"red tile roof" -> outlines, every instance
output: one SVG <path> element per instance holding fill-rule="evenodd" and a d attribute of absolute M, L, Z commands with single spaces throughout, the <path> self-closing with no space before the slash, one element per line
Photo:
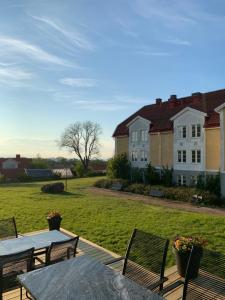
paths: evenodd
<path fill-rule="evenodd" d="M 156 104 L 153 104 L 145 106 L 133 114 L 124 121 L 118 125 L 113 134 L 113 137 L 125 135 L 128 135 L 129 133 L 128 127 L 126 125 L 133 119 L 138 116 L 140 116 L 150 121 L 151 121 L 150 132 L 167 131 L 173 130 L 173 122 L 169 119 L 178 113 L 185 108 L 188 107 L 207 113 L 207 115 L 205 118 L 205 127 L 207 128 L 220 126 L 219 114 L 213 110 L 220 105 L 225 102 L 225 89 L 211 92 L 205 93 L 195 93 L 190 96 L 177 99 L 172 98 L 167 101 Z"/>

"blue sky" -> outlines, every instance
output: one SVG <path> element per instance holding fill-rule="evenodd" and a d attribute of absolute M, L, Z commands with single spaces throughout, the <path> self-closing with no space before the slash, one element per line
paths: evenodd
<path fill-rule="evenodd" d="M 0 123 L 1 129 L 0 156 L 13 156 L 17 153 L 27 156 L 34 156 L 38 153 L 43 157 L 70 156 L 66 151 L 58 149 L 56 142 L 65 127 L 76 121 L 92 120 L 100 123 L 103 129 L 101 155 L 106 158 L 113 154 L 113 140 L 111 136 L 116 125 L 142 106 L 154 102 L 155 98 L 160 97 L 166 100 L 172 93 L 182 97 L 198 91 L 202 92 L 224 88 L 225 66 L 225 0 L 130 0 L 116 0 L 112 1 L 98 0 L 27 0 L 1 0 L 0 21 L 0 96 L 1 112 Z"/>

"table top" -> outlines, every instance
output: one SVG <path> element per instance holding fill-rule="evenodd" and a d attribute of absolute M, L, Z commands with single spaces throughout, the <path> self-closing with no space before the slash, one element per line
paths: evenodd
<path fill-rule="evenodd" d="M 22 285 L 31 295 L 36 300 L 52 300 L 73 300 L 77 299 L 82 300 L 106 300 L 110 299 L 114 300 L 118 299 L 127 300 L 161 300 L 163 298 L 130 280 L 118 272 L 108 267 L 96 260 L 88 256 L 84 255 L 79 257 L 71 259 L 37 270 L 18 276 L 18 280 Z"/>
<path fill-rule="evenodd" d="M 11 254 L 25 250 L 34 247 L 36 251 L 44 248 L 49 247 L 52 242 L 64 241 L 69 239 L 69 237 L 61 232 L 56 230 L 52 230 L 54 231 L 49 231 L 41 233 L 28 236 L 23 236 L 16 238 L 5 240 L 1 240 L 0 243 L 0 255 L 6 255 Z"/>

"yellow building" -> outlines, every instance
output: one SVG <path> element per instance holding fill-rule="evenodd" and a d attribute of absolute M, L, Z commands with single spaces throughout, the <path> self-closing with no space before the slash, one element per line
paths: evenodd
<path fill-rule="evenodd" d="M 167 166 L 174 169 L 174 181 L 179 184 L 184 185 L 194 184 L 197 180 L 197 176 L 201 174 L 214 174 L 219 171 L 225 174 L 225 166 L 224 152 L 225 144 L 224 131 L 225 97 L 225 89 L 212 92 L 204 93 L 194 93 L 190 96 L 177 99 L 176 95 L 171 95 L 168 101 L 163 101 L 158 98 L 154 104 L 148 105 L 143 107 L 117 126 L 113 135 L 115 139 L 115 154 L 127 153 L 133 167 L 145 168 L 149 162 L 159 170 L 164 166 Z M 224 187 L 225 185 L 225 175 L 224 176 Z"/>

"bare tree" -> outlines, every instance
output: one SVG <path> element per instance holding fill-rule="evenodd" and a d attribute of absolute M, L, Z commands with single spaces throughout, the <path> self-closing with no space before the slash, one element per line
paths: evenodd
<path fill-rule="evenodd" d="M 89 121 L 83 122 L 77 122 L 67 127 L 61 137 L 59 141 L 59 146 L 68 148 L 72 152 L 79 158 L 84 168 L 85 172 L 88 172 L 89 163 L 92 157 L 99 154 L 99 137 L 102 132 L 102 130 L 99 124 Z"/>

